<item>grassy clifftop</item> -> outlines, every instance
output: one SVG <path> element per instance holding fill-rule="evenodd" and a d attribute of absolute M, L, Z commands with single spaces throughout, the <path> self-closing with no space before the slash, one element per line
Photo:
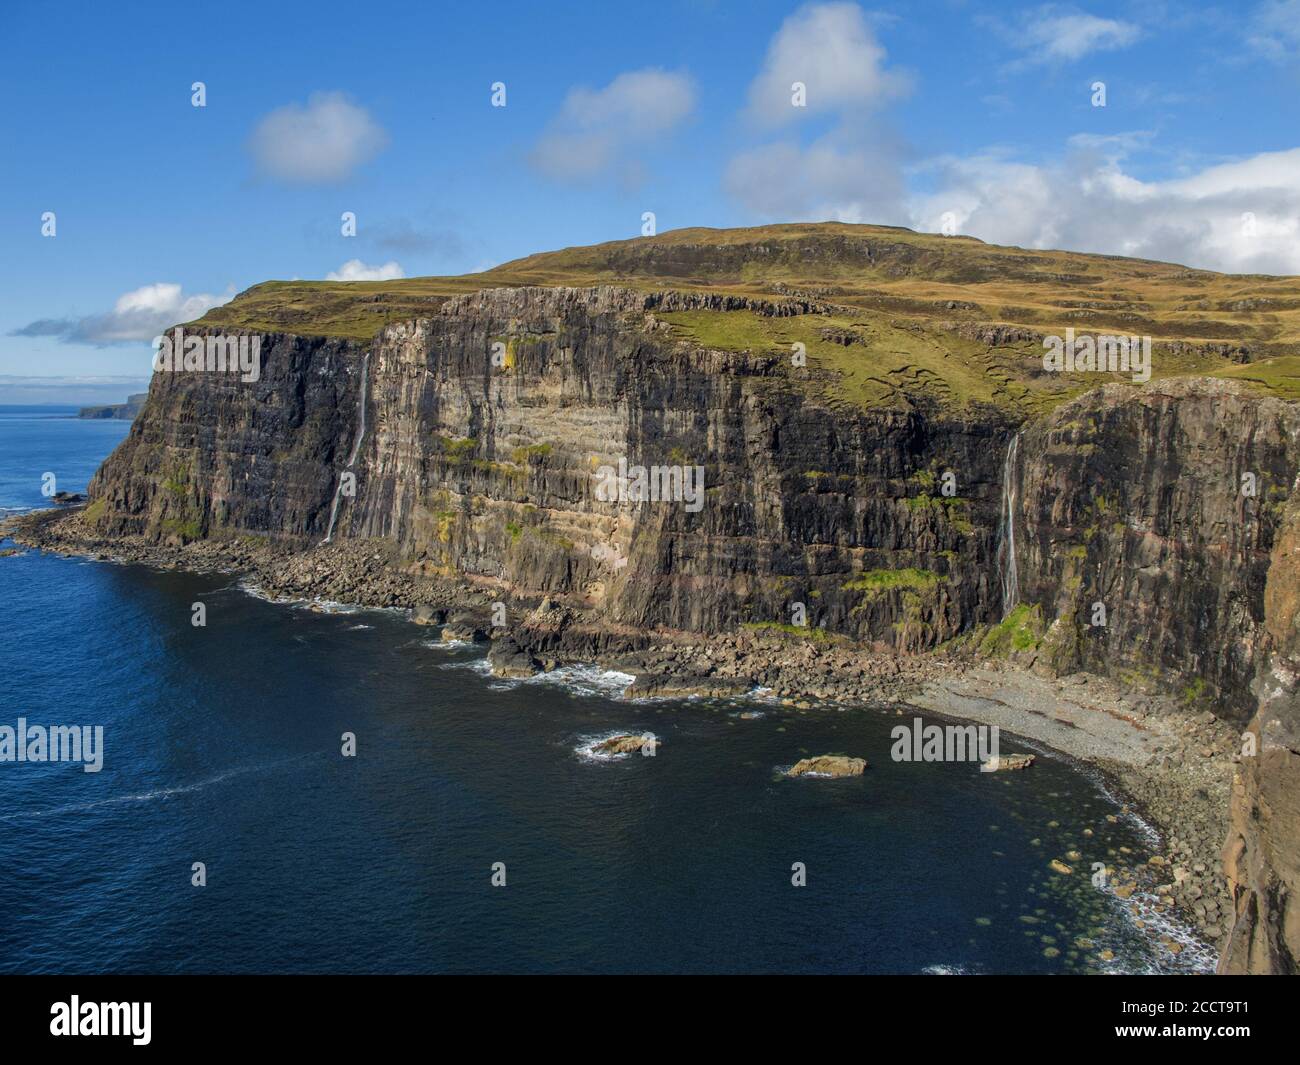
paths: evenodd
<path fill-rule="evenodd" d="M 1041 335 L 1075 332 L 1151 336 L 1156 350 L 1152 377 L 1203 375 L 1242 379 L 1263 392 L 1300 400 L 1300 278 L 1219 274 L 1150 260 L 993 246 L 969 237 L 946 237 L 890 227 L 821 223 L 722 230 L 698 228 L 529 256 L 478 274 L 375 282 L 266 282 L 200 319 L 201 325 L 366 339 L 392 321 L 430 315 L 447 298 L 484 288 L 612 284 L 643 290 L 674 289 L 773 298 L 812 297 L 829 313 L 771 320 L 745 312 L 694 312 L 665 316 L 682 339 L 727 350 L 786 351 L 797 341 L 807 345 L 810 365 L 838 373 L 843 399 L 862 404 L 893 403 L 922 393 L 948 406 L 987 402 L 1032 414 L 1099 382 L 1098 375 L 1043 374 Z"/>

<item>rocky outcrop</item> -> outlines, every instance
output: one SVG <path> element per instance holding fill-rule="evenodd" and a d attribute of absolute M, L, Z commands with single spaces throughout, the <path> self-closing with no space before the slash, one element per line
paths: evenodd
<path fill-rule="evenodd" d="M 801 759 L 786 771 L 786 775 L 793 778 L 806 777 L 819 777 L 838 778 L 862 775 L 867 765 L 866 759 L 836 755 L 824 755 Z"/>
<path fill-rule="evenodd" d="M 520 679 L 533 676 L 542 671 L 542 664 L 512 637 L 507 635 L 494 640 L 488 654 L 488 664 L 494 676 Z"/>
<path fill-rule="evenodd" d="M 625 690 L 624 697 L 629 699 L 646 698 L 734 698 L 743 696 L 751 690 L 752 685 L 744 679 L 684 674 L 656 675 L 646 673 L 639 676 Z"/>
<path fill-rule="evenodd" d="M 593 753 L 612 756 L 639 753 L 650 755 L 654 753 L 658 743 L 657 739 L 651 734 L 626 734 L 610 737 L 595 744 L 592 748 Z"/>
<path fill-rule="evenodd" d="M 1242 756 L 1233 783 L 1230 830 L 1222 858 L 1234 902 L 1234 919 L 1221 953 L 1220 972 L 1293 975 L 1300 972 L 1300 499 L 1293 498 L 1285 510 L 1282 532 L 1274 549 L 1264 597 L 1268 648 L 1262 659 L 1257 685 L 1258 709 L 1243 737 Z"/>
<path fill-rule="evenodd" d="M 1036 756 L 1020 754 L 1007 754 L 992 757 L 981 765 L 981 769 L 990 772 L 1022 770 L 1032 765 Z"/>

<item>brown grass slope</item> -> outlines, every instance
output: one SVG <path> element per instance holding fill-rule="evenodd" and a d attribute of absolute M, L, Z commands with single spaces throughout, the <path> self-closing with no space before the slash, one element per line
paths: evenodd
<path fill-rule="evenodd" d="M 1239 379 L 1266 393 L 1300 400 L 1300 277 L 1228 275 L 1149 260 L 989 245 L 970 237 L 945 237 L 892 227 L 817 222 L 722 230 L 699 228 L 532 255 L 478 274 L 375 282 L 265 282 L 198 320 L 204 326 L 368 339 L 389 322 L 430 315 L 448 298 L 488 287 L 615 285 L 648 291 L 670 289 L 776 299 L 811 298 L 825 313 L 768 319 L 746 311 L 664 314 L 684 342 L 730 350 L 773 353 L 802 341 L 819 381 L 829 374 L 844 401 L 867 405 L 928 401 L 954 407 L 988 403 L 1027 415 L 1043 411 L 1113 376 L 1044 374 L 1041 337 L 1073 327 L 1078 334 L 1148 335 L 1155 346 L 1153 378 L 1196 375 Z"/>

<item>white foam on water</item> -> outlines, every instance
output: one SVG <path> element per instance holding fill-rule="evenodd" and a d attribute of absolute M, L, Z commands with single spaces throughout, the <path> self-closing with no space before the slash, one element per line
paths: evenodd
<path fill-rule="evenodd" d="M 492 677 L 490 666 L 485 657 L 446 663 L 437 668 L 446 669 L 464 669 L 485 677 Z M 438 642 L 423 643 L 423 646 L 430 647 L 447 648 L 450 644 Z"/>
<path fill-rule="evenodd" d="M 1122 913 L 1126 921 L 1147 941 L 1152 953 L 1160 959 L 1160 963 L 1149 963 L 1139 970 L 1139 974 L 1150 975 L 1172 972 L 1211 974 L 1217 970 L 1218 952 L 1200 940 L 1188 925 L 1179 920 L 1175 914 L 1157 906 L 1158 896 L 1146 891 L 1136 891 L 1126 900 L 1114 894 L 1114 888 L 1108 885 L 1105 891 Z M 1161 940 L 1169 940 L 1178 944 L 1182 950 L 1175 955 Z M 1110 964 L 1122 967 L 1123 961 L 1118 957 Z"/>
<path fill-rule="evenodd" d="M 603 732 L 597 735 L 580 735 L 573 750 L 583 760 L 601 763 L 608 763 L 626 760 L 632 757 L 632 753 L 614 753 L 595 750 L 597 746 L 607 740 L 620 736 L 639 735 L 653 739 L 656 747 L 662 745 L 662 741 L 653 731 L 621 730 L 616 729 Z"/>
<path fill-rule="evenodd" d="M 245 579 L 238 582 L 238 587 L 246 594 L 256 599 L 278 605 L 289 605 L 305 601 L 292 597 L 281 597 L 270 594 L 253 581 Z"/>
<path fill-rule="evenodd" d="M 524 678 L 511 678 L 493 677 L 497 690 L 507 690 L 521 686 L 549 686 L 560 687 L 579 695 L 596 697 L 619 698 L 635 679 L 633 675 L 592 665 L 565 665 L 548 672 L 540 673 Z M 484 672 L 491 676 L 490 668 L 483 659 L 485 667 Z"/>
<path fill-rule="evenodd" d="M 457 639 L 449 640 L 439 638 L 420 641 L 421 646 L 431 649 L 442 650 L 451 650 L 474 646 L 474 642 L 470 640 Z M 486 658 L 482 660 L 486 663 Z"/>
<path fill-rule="evenodd" d="M 190 784 L 154 789 L 149 791 L 105 798 L 89 802 L 69 804 L 42 810 L 0 814 L 0 821 L 9 821 L 42 818 L 61 814 L 82 812 L 100 807 L 139 802 L 145 802 L 198 792 L 232 778 L 252 773 L 268 771 L 301 759 L 295 758 L 267 764 L 234 768 L 204 780 Z"/>
<path fill-rule="evenodd" d="M 309 600 L 299 600 L 293 603 L 295 609 L 306 609 L 316 613 L 337 614 L 353 614 L 359 612 L 360 608 L 352 604 L 347 604 L 320 597 L 316 597 Z"/>

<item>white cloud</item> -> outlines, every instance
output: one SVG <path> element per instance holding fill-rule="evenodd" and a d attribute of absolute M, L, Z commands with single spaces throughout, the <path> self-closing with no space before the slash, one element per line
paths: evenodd
<path fill-rule="evenodd" d="M 869 112 L 908 89 L 908 79 L 885 67 L 886 55 L 861 8 L 851 3 L 808 4 L 786 19 L 770 42 L 762 68 L 749 87 L 748 117 L 766 125 L 777 125 L 808 113 L 830 113 L 838 120 L 829 131 L 809 143 L 788 139 L 746 150 L 733 157 L 723 175 L 724 188 L 735 199 L 766 220 L 829 219 L 844 221 L 900 221 L 904 213 L 903 148 Z M 791 83 L 805 83 L 807 108 L 791 106 Z"/>
<path fill-rule="evenodd" d="M 959 231 L 992 242 L 1038 248 L 1059 248 L 1158 259 L 1229 272 L 1300 273 L 1300 148 L 1260 154 L 1240 161 L 1211 166 L 1184 178 L 1145 182 L 1124 171 L 1124 147 L 1111 143 L 1111 154 L 1099 151 L 1095 143 L 1077 137 L 1059 164 L 1039 165 L 1017 162 L 993 154 L 940 161 L 933 165 L 942 190 L 913 202 L 911 213 L 914 227 L 935 231 L 945 210 L 956 214 Z"/>
<path fill-rule="evenodd" d="M 1055 5 L 1047 5 L 1030 12 L 1017 29 L 1009 33 L 1018 49 L 1026 53 L 1026 62 L 1045 63 L 1077 60 L 1091 53 L 1121 49 L 1133 44 L 1141 35 L 1141 29 L 1135 23 L 1095 16 Z"/>
<path fill-rule="evenodd" d="M 1140 179 L 1129 159 L 1152 150 L 1152 133 L 1143 131 L 1106 135 L 1080 134 L 1063 144 L 1059 160 L 1030 162 L 996 150 L 909 166 L 908 152 L 879 117 L 868 123 L 864 112 L 897 85 L 859 9 L 846 3 L 805 7 L 785 22 L 771 44 L 763 70 L 751 85 L 750 110 L 778 122 L 789 108 L 789 85 L 800 63 L 827 70 L 820 105 L 839 121 L 811 144 L 789 139 L 739 152 L 727 166 L 722 183 L 730 196 L 763 220 L 841 221 L 909 225 L 919 230 L 940 231 L 947 212 L 956 216 L 959 231 L 995 243 L 1145 257 L 1230 272 L 1300 273 L 1300 149 L 1261 154 L 1161 181 Z M 1019 43 L 1038 54 L 1022 62 L 1076 58 L 1100 50 L 1125 47 L 1141 35 L 1136 25 L 1052 6 L 1034 9 L 1022 24 Z M 1274 0 L 1275 7 L 1300 7 L 1300 0 Z M 810 108 L 817 96 L 808 80 Z"/>
<path fill-rule="evenodd" d="M 793 142 L 779 142 L 742 153 L 731 159 L 724 176 L 725 191 L 749 209 L 768 220 L 788 220 L 792 218 L 854 222 L 900 221 L 904 202 L 904 183 L 897 153 L 884 142 L 868 147 L 854 144 L 838 135 L 827 135 L 805 148 Z"/>
<path fill-rule="evenodd" d="M 774 126 L 811 114 L 844 109 L 870 110 L 907 91 L 909 79 L 897 72 L 884 69 L 886 50 L 880 45 L 861 8 L 851 2 L 806 5 L 787 18 L 770 43 L 765 61 L 749 90 L 749 111 L 751 118 Z M 806 87 L 806 107 L 795 107 L 792 102 L 792 85 L 798 81 Z"/>
<path fill-rule="evenodd" d="M 250 139 L 249 148 L 261 173 L 290 183 L 329 183 L 343 181 L 358 167 L 371 159 L 387 146 L 387 133 L 376 123 L 367 110 L 353 103 L 342 92 L 318 92 L 311 95 L 306 106 L 289 104 L 272 111 L 259 122 Z"/>
<path fill-rule="evenodd" d="M 327 274 L 326 280 L 346 282 L 359 281 L 381 281 L 404 278 L 405 274 L 403 268 L 395 261 L 390 261 L 381 265 L 369 265 L 358 259 L 352 259 L 341 265 L 338 269 Z"/>
<path fill-rule="evenodd" d="M 640 166 L 635 154 L 649 142 L 672 131 L 694 110 L 696 91 L 692 79 L 686 74 L 650 68 L 621 74 L 601 90 L 578 87 L 569 92 L 559 113 L 535 146 L 530 159 L 537 169 L 556 180 L 589 179 L 618 166 L 625 177 L 636 176 Z"/>
<path fill-rule="evenodd" d="M 1300 0 L 1268 0 L 1256 9 L 1247 27 L 1247 42 L 1252 49 L 1266 58 L 1279 63 L 1300 58 Z"/>
<path fill-rule="evenodd" d="M 199 294 L 185 295 L 180 284 L 159 282 L 136 289 L 119 296 L 112 311 L 81 318 L 41 319 L 14 331 L 11 336 L 52 336 L 68 343 L 92 344 L 98 346 L 151 340 L 171 326 L 188 322 L 200 317 L 212 308 L 229 302 L 234 296 L 233 288 L 223 295 Z"/>

